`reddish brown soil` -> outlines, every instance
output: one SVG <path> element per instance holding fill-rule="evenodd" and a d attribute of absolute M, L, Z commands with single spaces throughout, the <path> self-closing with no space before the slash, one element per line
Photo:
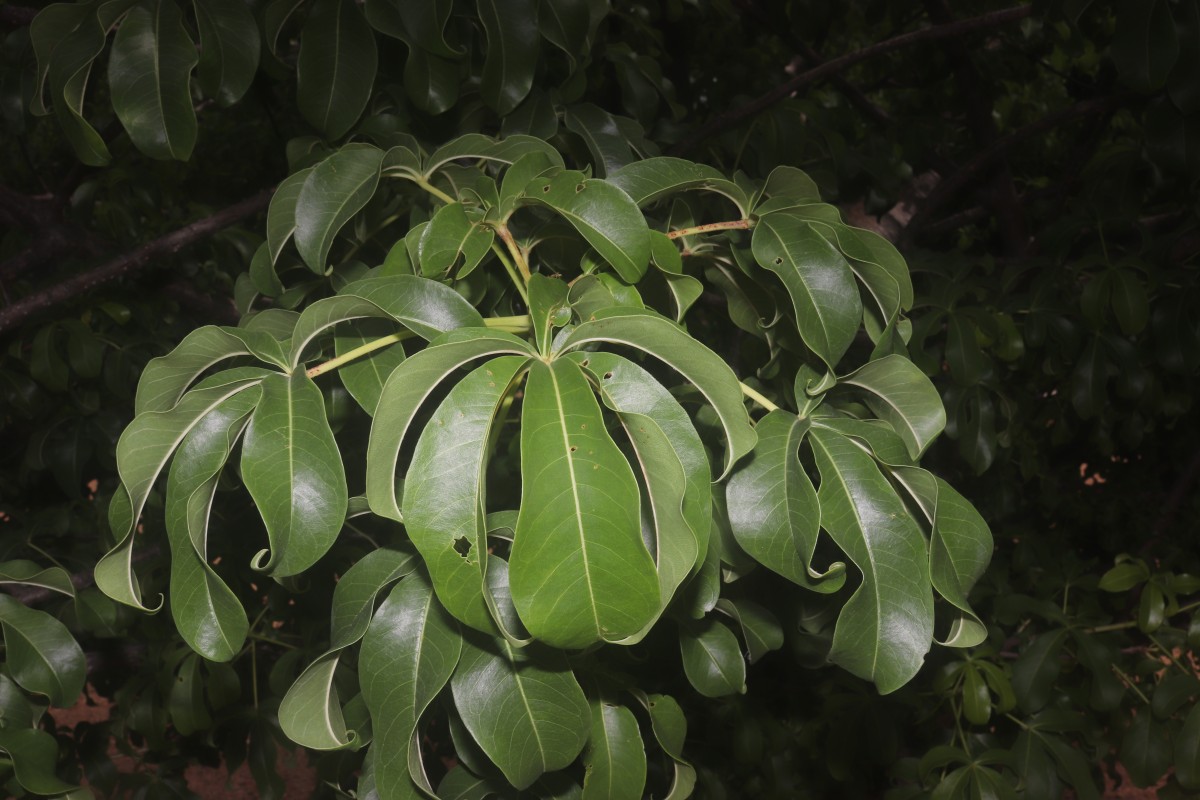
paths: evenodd
<path fill-rule="evenodd" d="M 195 764 L 186 769 L 185 778 L 189 789 L 201 798 L 221 798 L 225 800 L 257 800 L 259 794 L 247 765 L 243 765 L 231 774 L 223 767 L 207 767 Z M 311 797 L 316 788 L 316 772 L 309 766 L 304 750 L 299 748 L 293 753 L 281 752 L 276 768 L 285 780 L 284 800 L 300 800 Z M 83 696 L 71 709 L 52 709 L 51 713 L 59 726 L 70 728 L 81 722 L 98 723 L 109 719 L 110 703 L 104 698 L 93 694 L 93 703 L 89 705 Z M 120 753 L 113 746 L 109 753 L 119 772 L 132 773 L 140 767 L 136 760 Z"/>

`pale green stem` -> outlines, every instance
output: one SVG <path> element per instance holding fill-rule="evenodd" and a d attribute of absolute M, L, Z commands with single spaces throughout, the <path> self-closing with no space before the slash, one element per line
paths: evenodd
<path fill-rule="evenodd" d="M 1161 642 L 1151 634 L 1146 635 L 1154 645 L 1181 671 L 1185 674 L 1190 675 L 1193 673 L 1181 663 L 1169 649 L 1165 648 Z"/>
<path fill-rule="evenodd" d="M 334 370 L 348 363 L 384 347 L 412 338 L 414 334 L 408 331 L 402 331 L 366 343 L 342 355 L 311 368 L 306 373 L 309 378 L 314 378 L 326 372 Z"/>
<path fill-rule="evenodd" d="M 305 373 L 310 379 L 320 375 L 337 369 L 344 365 L 385 347 L 415 337 L 411 331 L 402 331 L 397 333 L 382 337 L 368 342 L 344 354 L 312 367 Z M 514 334 L 527 333 L 531 328 L 531 322 L 528 315 L 485 318 L 484 323 L 486 327 Z"/>
<path fill-rule="evenodd" d="M 408 177 L 424 190 L 441 200 L 447 204 L 452 204 L 457 202 L 455 198 L 439 189 L 423 177 L 418 175 L 413 175 L 409 173 L 405 176 Z"/>
<path fill-rule="evenodd" d="M 518 273 L 516 269 L 505 253 L 503 248 L 493 242 L 491 250 L 501 262 L 522 299 L 526 307 L 529 308 L 529 300 L 526 282 Z"/>
<path fill-rule="evenodd" d="M 496 231 L 507 247 L 512 256 L 513 261 L 525 283 L 527 285 L 531 277 L 530 269 L 526 262 L 525 255 L 515 241 L 510 231 L 506 225 L 502 224 L 496 227 Z"/>
<path fill-rule="evenodd" d="M 743 395 L 754 401 L 763 408 L 769 411 L 778 411 L 779 407 L 755 390 L 743 383 L 739 382 L 739 386 Z"/>
<path fill-rule="evenodd" d="M 1120 680 L 1140 698 L 1145 705 L 1150 705 L 1150 701 L 1131 678 L 1128 674 L 1123 671 L 1115 664 L 1110 664 L 1112 670 L 1116 673 Z"/>
<path fill-rule="evenodd" d="M 258 634 L 250 633 L 247 637 L 253 640 L 279 646 L 286 649 L 293 650 L 300 649 L 295 645 L 285 642 L 278 639 Z"/>
<path fill-rule="evenodd" d="M 1086 629 L 1082 632 L 1089 635 L 1100 633 L 1113 632 L 1134 628 L 1138 626 L 1138 621 L 1124 621 L 1126 622 L 1113 623 Z M 1200 600 L 1181 607 L 1171 616 L 1173 616 L 1200 608 Z"/>

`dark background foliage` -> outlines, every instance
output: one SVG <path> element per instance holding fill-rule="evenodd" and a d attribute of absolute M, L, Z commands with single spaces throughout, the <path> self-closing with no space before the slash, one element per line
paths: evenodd
<path fill-rule="evenodd" d="M 691 723 L 687 752 L 700 769 L 703 797 L 960 797 L 975 789 L 988 796 L 1097 797 L 1119 761 L 1137 785 L 1160 785 L 1159 797 L 1194 797 L 1200 770 L 1196 530 L 1200 445 L 1191 416 L 1200 358 L 1196 181 L 1200 176 L 1200 5 L 1194 0 L 1065 0 L 1024 5 L 936 0 L 640 2 L 564 3 L 591 9 L 596 32 L 574 54 L 542 40 L 526 65 L 533 87 L 520 105 L 492 97 L 475 3 L 456 3 L 450 35 L 469 55 L 446 62 L 439 43 L 366 33 L 378 46 L 378 70 L 360 109 L 340 131 L 314 125 L 294 76 L 319 3 L 249 3 L 264 38 L 260 63 L 236 103 L 206 88 L 193 94 L 199 134 L 183 161 L 148 158 L 121 126 L 108 85 L 109 50 L 100 53 L 81 111 L 112 154 L 105 165 L 83 163 L 60 117 L 29 112 L 39 89 L 30 29 L 37 4 L 0 6 L 0 143 L 0 399 L 0 560 L 28 559 L 73 573 L 79 598 L 74 604 L 37 589 L 12 590 L 29 605 L 62 616 L 86 651 L 90 691 L 114 701 L 111 722 L 59 730 L 58 773 L 110 791 L 180 792 L 186 763 L 248 760 L 265 794 L 277 790 L 275 708 L 302 661 L 322 649 L 328 597 L 259 584 L 247 568 L 232 581 L 245 603 L 262 607 L 255 643 L 231 665 L 197 665 L 198 702 L 174 689 L 189 652 L 166 615 L 141 616 L 113 604 L 91 586 L 90 568 L 111 543 L 103 511 L 117 480 L 113 454 L 142 366 L 202 323 L 232 324 L 254 304 L 293 308 L 331 291 L 329 280 L 282 269 L 276 283 L 250 273 L 271 188 L 338 140 L 405 131 L 434 144 L 464 132 L 550 136 L 580 164 L 627 161 L 631 154 L 677 154 L 762 178 L 779 164 L 804 168 L 850 223 L 878 230 L 905 253 L 917 287 L 908 352 L 941 390 L 950 423 L 926 462 L 971 500 L 991 524 L 997 547 L 992 566 L 971 597 L 992 635 L 983 647 L 936 651 L 913 683 L 889 697 L 814 658 L 803 634 L 804 607 L 786 649 L 751 667 L 748 694 L 711 703 L 678 687 Z M 727 320 L 754 302 L 716 282 L 702 294 L 692 326 L 733 364 L 764 365 L 765 342 Z M 163 530 L 147 516 L 141 570 L 161 585 L 167 566 Z M 233 494 L 216 517 L 226 542 L 250 541 L 255 523 Z M 318 764 L 323 779 L 352 786 L 353 757 L 334 753 Z M 366 235 L 356 258 L 373 267 L 387 255 L 387 226 Z M 146 766 L 121 778 L 109 766 L 107 735 Z M 353 542 L 329 557 L 328 569 L 340 572 L 360 555 Z M 233 566 L 250 562 L 250 544 L 220 554 Z M 334 411 L 349 399 L 332 391 L 325 400 Z"/>

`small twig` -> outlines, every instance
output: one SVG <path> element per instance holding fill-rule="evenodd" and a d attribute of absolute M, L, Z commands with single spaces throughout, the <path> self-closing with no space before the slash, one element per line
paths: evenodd
<path fill-rule="evenodd" d="M 273 190 L 266 190 L 258 194 L 155 240 L 84 273 L 26 297 L 0 310 L 0 333 L 13 329 L 32 316 L 89 292 L 106 283 L 137 271 L 165 256 L 174 254 L 184 247 L 264 210 L 269 203 Z"/>
<path fill-rule="evenodd" d="M 912 45 L 956 37 L 978 30 L 991 28 L 1026 18 L 1032 14 L 1034 6 L 1026 5 L 998 11 L 944 25 L 934 26 L 903 34 L 831 60 L 792 78 L 746 104 L 719 115 L 670 149 L 668 153 L 672 155 L 682 155 L 689 152 L 702 142 L 737 125 L 743 120 L 758 114 L 803 88 L 839 73 L 851 66 L 879 55 Z"/>

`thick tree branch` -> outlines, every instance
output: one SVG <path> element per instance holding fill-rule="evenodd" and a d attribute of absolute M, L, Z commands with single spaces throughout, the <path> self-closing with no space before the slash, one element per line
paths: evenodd
<path fill-rule="evenodd" d="M 1111 96 L 1081 102 L 1060 110 L 1021 128 L 995 141 L 954 174 L 939 184 L 920 205 L 919 210 L 909 223 L 905 237 L 911 240 L 943 205 L 952 199 L 963 189 L 971 184 L 1016 145 L 1067 122 L 1106 112 L 1121 105 L 1127 98 L 1123 96 Z"/>
<path fill-rule="evenodd" d="M 686 154 L 702 142 L 737 125 L 742 121 L 758 114 L 803 88 L 837 74 L 851 66 L 879 55 L 909 46 L 961 36 L 974 31 L 992 28 L 1028 17 L 1032 14 L 1033 6 L 1019 6 L 943 25 L 939 25 L 900 35 L 826 62 L 797 76 L 744 105 L 719 115 L 670 149 L 669 153 L 675 155 Z"/>
<path fill-rule="evenodd" d="M 890 125 L 892 121 L 888 113 L 870 99 L 856 86 L 840 75 L 832 75 L 830 81 L 848 101 L 867 117 L 879 125 L 886 126 Z M 803 42 L 797 42 L 796 45 L 803 59 L 814 68 L 826 63 L 824 57 L 815 49 Z"/>
<path fill-rule="evenodd" d="M 141 269 L 161 257 L 173 254 L 188 245 L 239 221 L 263 211 L 269 203 L 273 190 L 266 190 L 234 205 L 146 244 L 135 250 L 61 283 L 26 297 L 0 310 L 0 333 L 18 326 L 31 316 L 91 291 L 110 281 Z"/>

